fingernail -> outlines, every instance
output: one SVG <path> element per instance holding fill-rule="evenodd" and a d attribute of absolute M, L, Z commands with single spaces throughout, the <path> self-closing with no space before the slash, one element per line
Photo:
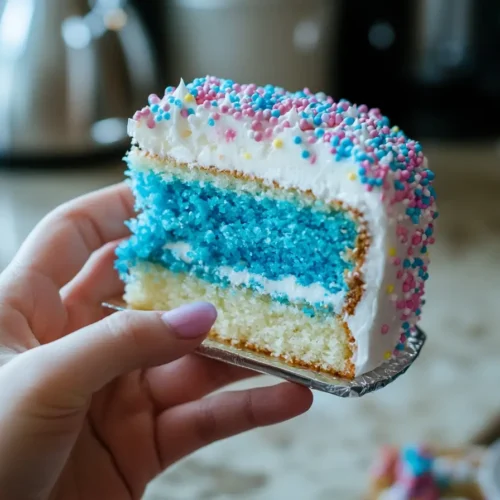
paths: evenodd
<path fill-rule="evenodd" d="M 197 303 L 188 304 L 162 314 L 161 318 L 174 332 L 180 338 L 187 339 L 200 337 L 207 334 L 210 330 L 217 317 L 217 312 L 215 308 L 212 304 L 204 302 L 195 302 Z"/>

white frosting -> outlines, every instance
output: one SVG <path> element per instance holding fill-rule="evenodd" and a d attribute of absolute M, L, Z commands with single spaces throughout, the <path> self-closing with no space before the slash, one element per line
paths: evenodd
<path fill-rule="evenodd" d="M 227 266 L 222 266 L 215 271 L 222 278 L 227 278 L 232 285 L 237 286 L 245 286 L 253 281 L 261 286 L 263 293 L 271 295 L 280 294 L 284 294 L 292 301 L 306 301 L 312 303 L 322 302 L 333 306 L 335 312 L 341 311 L 345 294 L 341 292 L 334 294 L 330 292 L 320 285 L 316 284 L 305 286 L 298 284 L 296 278 L 291 276 L 281 280 L 271 280 L 266 278 L 261 275 L 250 273 L 247 271 L 236 271 L 232 268 Z M 167 243 L 164 248 L 170 250 L 175 257 L 187 263 L 192 263 L 192 257 L 189 255 L 192 250 L 191 246 L 185 242 Z"/>
<path fill-rule="evenodd" d="M 336 161 L 325 143 L 307 144 L 307 149 L 317 158 L 314 166 L 300 156 L 301 147 L 293 143 L 294 136 L 301 135 L 298 114 L 293 110 L 281 117 L 280 121 L 288 120 L 292 127 L 278 129 L 271 139 L 255 140 L 250 118 L 235 119 L 231 114 L 221 114 L 214 127 L 207 124 L 213 110 L 192 103 L 194 113 L 186 119 L 180 116 L 180 109 L 171 105 L 171 120 L 158 122 L 154 128 L 148 128 L 145 119 L 129 120 L 129 134 L 142 150 L 161 157 L 169 156 L 194 168 L 198 165 L 214 167 L 222 171 L 236 171 L 262 180 L 271 187 L 276 181 L 281 187 L 309 190 L 317 197 L 326 201 L 340 201 L 352 208 L 360 210 L 367 224 L 371 241 L 362 270 L 365 291 L 353 315 L 348 315 L 345 319 L 355 339 L 356 347 L 353 359 L 356 375 L 372 370 L 383 362 L 385 353 L 393 350 L 398 341 L 401 322 L 387 292 L 388 285 L 396 285 L 397 267 L 390 262 L 387 249 L 394 248 L 397 255 L 405 255 L 406 249 L 396 238 L 396 225 L 399 215 L 399 223 L 411 228 L 412 224 L 404 214 L 405 206 L 398 203 L 391 208 L 396 212 L 390 213 L 389 208 L 381 199 L 380 192 L 366 190 L 359 180 L 352 180 L 352 174 L 357 174 L 358 167 L 353 160 Z M 279 283 L 260 279 L 267 290 L 284 291 L 295 298 L 317 297 L 325 292 L 319 286 L 299 287 L 292 277 Z M 248 281 L 250 274 L 232 272 L 228 275 L 235 283 Z M 182 81 L 173 96 L 184 102 L 188 91 Z M 227 140 L 223 134 L 229 128 L 236 134 L 232 140 Z M 389 325 L 389 333 L 381 335 L 381 325 Z M 360 146 L 368 137 L 367 131 L 362 131 Z M 337 305 L 342 296 L 332 296 L 330 300 Z M 382 161 L 390 162 L 393 156 L 390 152 Z M 282 142 L 282 148 L 272 143 L 275 139 Z"/>

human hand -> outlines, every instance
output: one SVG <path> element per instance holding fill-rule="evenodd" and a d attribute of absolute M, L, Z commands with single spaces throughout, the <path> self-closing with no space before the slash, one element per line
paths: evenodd
<path fill-rule="evenodd" d="M 2 500 L 58 499 L 105 500 L 138 499 L 151 479 L 175 461 L 212 442 L 261 426 L 277 423 L 305 412 L 313 402 L 309 389 L 288 383 L 236 392 L 210 393 L 233 382 L 252 376 L 252 372 L 190 354 L 204 339 L 217 315 L 211 304 L 193 304 L 167 313 L 128 311 L 107 315 L 101 305 L 103 301 L 122 293 L 122 285 L 113 268 L 114 250 L 119 240 L 128 235 L 123 222 L 133 215 L 133 200 L 127 186 L 120 184 L 80 198 L 60 207 L 46 217 L 30 235 L 13 261 L 0 277 L 0 491 Z"/>

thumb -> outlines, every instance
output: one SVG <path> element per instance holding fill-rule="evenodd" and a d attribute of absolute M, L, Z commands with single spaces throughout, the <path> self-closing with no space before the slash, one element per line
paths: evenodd
<path fill-rule="evenodd" d="M 46 366 L 45 370 L 39 365 L 39 373 L 43 371 L 46 387 L 51 387 L 64 397 L 72 395 L 87 398 L 115 378 L 132 371 L 170 362 L 185 355 L 195 349 L 203 340 L 210 330 L 217 316 L 216 310 L 211 304 L 201 302 L 183 306 L 168 312 L 124 311 L 113 314 L 100 321 L 35 350 L 44 351 L 43 355 L 37 356 L 40 363 Z M 50 381 L 45 378 L 50 377 Z"/>

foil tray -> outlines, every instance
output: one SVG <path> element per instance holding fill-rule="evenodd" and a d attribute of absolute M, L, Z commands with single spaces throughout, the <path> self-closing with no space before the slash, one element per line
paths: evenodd
<path fill-rule="evenodd" d="M 352 380 L 345 379 L 303 368 L 294 367 L 277 358 L 207 339 L 198 348 L 196 352 L 203 356 L 256 371 L 260 373 L 273 376 L 309 387 L 311 389 L 346 398 L 360 397 L 383 388 L 405 373 L 419 355 L 426 340 L 426 334 L 417 327 L 416 331 L 408 339 L 404 349 L 377 368 Z M 125 310 L 128 306 L 121 300 L 114 300 L 103 303 L 104 307 L 117 311 Z"/>

